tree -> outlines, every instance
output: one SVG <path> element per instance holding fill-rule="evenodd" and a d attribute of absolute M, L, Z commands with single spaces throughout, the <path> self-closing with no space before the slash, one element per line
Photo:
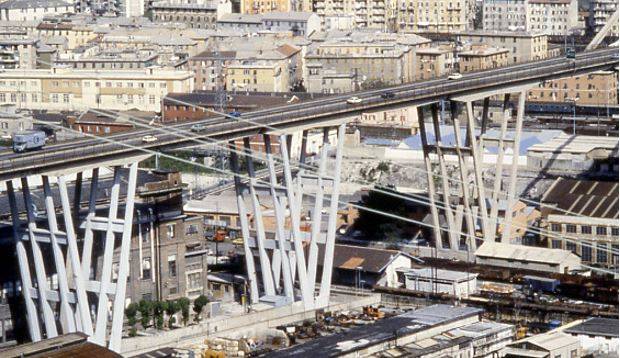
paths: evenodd
<path fill-rule="evenodd" d="M 172 330 L 173 326 L 176 322 L 175 314 L 181 310 L 181 307 L 179 302 L 175 300 L 171 300 L 173 301 L 168 301 L 167 306 L 166 312 L 168 316 L 168 327 Z"/>
<path fill-rule="evenodd" d="M 143 300 L 139 301 L 139 305 L 138 309 L 141 315 L 141 324 L 144 330 L 145 329 L 146 329 L 150 323 L 151 319 L 152 309 L 153 311 L 153 305 L 151 301 Z"/>
<path fill-rule="evenodd" d="M 125 312 L 125 314 L 128 320 L 128 323 L 131 328 L 130 327 L 129 335 L 132 336 L 132 337 L 136 335 L 136 328 L 135 326 L 137 322 L 137 315 L 139 307 L 137 303 L 133 302 L 135 303 L 131 303 L 126 307 Z"/>
<path fill-rule="evenodd" d="M 195 313 L 195 321 L 198 322 L 200 321 L 202 311 L 204 306 L 205 306 L 209 303 L 208 299 L 205 295 L 201 295 L 195 299 L 193 309 Z"/>
<path fill-rule="evenodd" d="M 182 315 L 183 324 L 186 325 L 188 324 L 190 313 L 189 309 L 190 307 L 190 302 L 188 298 L 184 297 L 183 297 L 178 300 L 179 305 Z"/>
<path fill-rule="evenodd" d="M 166 301 L 156 301 L 153 305 L 153 313 L 154 315 L 156 328 L 159 330 L 163 329 L 164 317 L 164 313 L 167 309 L 167 305 L 168 305 Z"/>

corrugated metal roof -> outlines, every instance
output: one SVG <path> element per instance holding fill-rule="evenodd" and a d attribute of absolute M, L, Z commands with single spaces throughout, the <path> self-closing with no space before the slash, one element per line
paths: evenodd
<path fill-rule="evenodd" d="M 614 181 L 595 181 L 572 179 L 558 178 L 547 191 L 542 198 L 542 202 L 548 204 L 553 204 L 557 209 L 550 212 L 555 213 L 564 214 L 568 211 L 583 216 L 602 218 L 613 218 L 618 217 L 619 210 L 618 207 L 618 182 Z"/>

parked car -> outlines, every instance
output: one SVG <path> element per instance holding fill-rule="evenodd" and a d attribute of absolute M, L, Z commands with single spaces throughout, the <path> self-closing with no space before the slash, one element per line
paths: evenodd
<path fill-rule="evenodd" d="M 453 73 L 448 76 L 449 81 L 450 80 L 457 80 L 462 78 L 463 77 L 462 74 L 458 73 Z"/>
<path fill-rule="evenodd" d="M 24 131 L 20 132 L 17 132 L 12 135 L 13 149 L 14 153 L 19 153 L 24 152 L 28 150 L 34 150 L 43 148 L 46 142 L 46 137 L 45 132 L 41 131 Z"/>
<path fill-rule="evenodd" d="M 158 139 L 158 138 L 152 135 L 146 135 L 142 137 L 142 142 L 145 143 L 152 143 L 157 141 Z"/>
<path fill-rule="evenodd" d="M 235 117 L 239 117 L 241 116 L 241 112 L 237 111 L 233 111 L 229 113 L 229 115 Z"/>
<path fill-rule="evenodd" d="M 363 100 L 361 98 L 354 96 L 348 99 L 347 98 L 347 103 L 352 104 L 359 104 L 363 102 Z"/>

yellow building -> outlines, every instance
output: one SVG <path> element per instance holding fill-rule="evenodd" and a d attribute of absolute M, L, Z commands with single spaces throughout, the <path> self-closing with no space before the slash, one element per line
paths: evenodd
<path fill-rule="evenodd" d="M 291 9 L 291 4 L 290 0 L 241 0 L 240 4 L 241 8 L 240 9 L 241 13 L 250 14 L 261 14 L 275 11 L 284 12 L 289 12 L 295 9 Z"/>
<path fill-rule="evenodd" d="M 454 51 L 454 47 L 450 45 L 439 45 L 433 47 L 418 49 L 416 52 L 416 67 L 415 76 L 416 80 L 426 80 L 445 76 L 453 71 L 455 64 Z"/>
<path fill-rule="evenodd" d="M 484 45 L 474 45 L 470 50 L 461 52 L 458 54 L 459 58 L 459 70 L 463 73 L 478 71 L 497 68 L 507 66 L 509 49 L 489 47 Z"/>
<path fill-rule="evenodd" d="M 397 30 L 404 32 L 453 32 L 473 29 L 475 3 L 470 0 L 396 0 Z"/>
<path fill-rule="evenodd" d="M 287 62 L 279 60 L 240 60 L 231 62 L 226 69 L 226 89 L 231 90 L 257 92 L 285 92 L 289 91 L 290 79 Z"/>
<path fill-rule="evenodd" d="M 42 22 L 37 26 L 36 31 L 39 35 L 45 38 L 59 36 L 67 37 L 67 49 L 71 50 L 83 45 L 96 38 L 97 36 L 92 27 L 81 25 L 77 25 L 69 23 L 54 23 Z"/>

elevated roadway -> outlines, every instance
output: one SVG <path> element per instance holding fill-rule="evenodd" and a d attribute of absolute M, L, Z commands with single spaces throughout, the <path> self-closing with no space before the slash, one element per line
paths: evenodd
<path fill-rule="evenodd" d="M 71 168 L 81 167 L 143 154 L 136 146 L 153 150 L 170 149 L 196 145 L 195 138 L 206 137 L 220 141 L 227 141 L 266 132 L 265 126 L 282 130 L 293 130 L 323 126 L 350 118 L 364 112 L 431 103 L 473 93 L 492 93 L 496 90 L 538 83 L 543 81 L 618 67 L 618 48 L 607 48 L 578 54 L 576 59 L 556 58 L 526 63 L 468 74 L 457 80 L 439 79 L 394 86 L 385 88 L 338 95 L 246 113 L 242 114 L 242 120 L 220 117 L 168 127 L 138 130 L 106 137 L 119 143 L 112 143 L 93 138 L 85 138 L 48 146 L 43 150 L 17 154 L 7 151 L 0 153 L 0 180 L 4 180 Z M 193 136 L 178 134 L 175 130 L 188 131 L 194 123 L 202 123 L 207 128 Z M 142 143 L 141 138 L 146 135 L 156 136 L 158 140 L 152 143 Z M 363 100 L 360 104 L 348 104 L 347 99 L 354 95 Z M 394 95 L 385 99 L 382 94 L 389 91 Z"/>

